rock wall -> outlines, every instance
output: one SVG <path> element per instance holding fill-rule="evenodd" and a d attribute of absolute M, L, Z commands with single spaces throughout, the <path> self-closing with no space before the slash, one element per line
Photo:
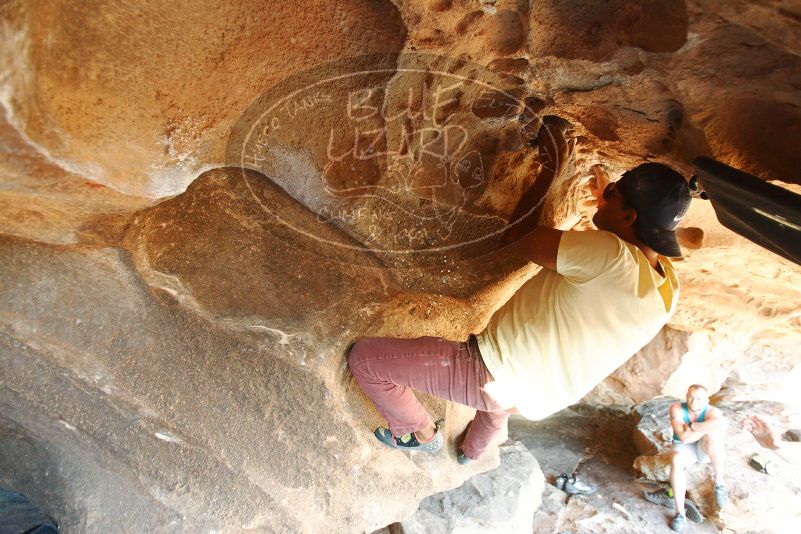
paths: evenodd
<path fill-rule="evenodd" d="M 598 2 L 473 0 L 315 2 L 301 5 L 234 2 L 25 2 L 13 0 L 0 4 L 0 181 L 0 323 L 1 483 L 23 491 L 47 506 L 67 531 L 369 531 L 410 516 L 421 499 L 498 465 L 498 452 L 467 468 L 456 465 L 452 451 L 472 411 L 433 399 L 424 399 L 432 414 L 447 417 L 448 449 L 436 457 L 410 456 L 381 448 L 369 434 L 379 417 L 350 379 L 343 356 L 358 335 L 439 335 L 456 339 L 481 329 L 495 308 L 534 272 L 497 254 L 499 231 L 519 220 L 516 208 L 527 190 L 542 200 L 542 221 L 562 228 L 587 227 L 598 190 L 626 168 L 646 160 L 667 162 L 689 175 L 691 158 L 706 154 L 780 184 L 798 183 L 801 11 L 785 3 L 671 0 Z M 682 233 L 687 258 L 678 265 L 684 291 L 679 311 L 661 337 L 596 392 L 594 402 L 631 404 L 661 393 L 677 394 L 688 380 L 739 386 L 741 392 L 769 390 L 786 402 L 799 399 L 791 387 L 797 371 L 801 270 L 720 228 L 706 204 L 697 201 Z"/>

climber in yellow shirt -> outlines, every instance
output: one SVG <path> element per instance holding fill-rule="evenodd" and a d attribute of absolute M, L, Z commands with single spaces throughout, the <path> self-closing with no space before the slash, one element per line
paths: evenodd
<path fill-rule="evenodd" d="M 443 443 L 442 433 L 413 394 L 413 389 L 476 408 L 477 412 L 460 447 L 458 461 L 464 464 L 481 456 L 505 426 L 511 412 L 539 420 L 579 400 L 656 335 L 674 311 L 680 286 L 669 257 L 681 256 L 674 230 L 689 207 L 691 197 L 687 183 L 679 173 L 659 163 L 645 163 L 624 173 L 619 181 L 608 184 L 600 197 L 593 221 L 599 230 L 563 231 L 536 226 L 504 250 L 543 267 L 495 312 L 485 330 L 463 342 L 428 336 L 412 339 L 377 337 L 357 339 L 347 359 L 355 378 L 390 425 L 376 429 L 375 436 L 390 447 L 435 452 Z"/>

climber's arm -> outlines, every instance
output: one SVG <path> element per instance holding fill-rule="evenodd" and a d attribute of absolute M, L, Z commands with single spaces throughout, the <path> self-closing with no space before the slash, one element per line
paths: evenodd
<path fill-rule="evenodd" d="M 510 224 L 503 236 L 503 243 L 506 247 L 513 243 L 521 254 L 524 261 L 532 262 L 552 270 L 556 270 L 556 258 L 562 231 L 544 227 L 539 225 L 545 205 L 545 199 L 556 178 L 564 169 L 566 164 L 570 161 L 575 144 L 575 140 L 568 141 L 565 136 L 569 126 L 567 122 L 557 117 L 544 117 L 542 127 L 539 129 L 536 142 L 541 165 L 540 172 L 532 186 L 528 188 L 520 199 L 510 219 Z"/>
<path fill-rule="evenodd" d="M 507 245 L 520 240 L 539 228 L 539 224 L 545 205 L 545 199 L 560 169 L 554 160 L 558 161 L 558 157 L 550 153 L 558 149 L 551 146 L 550 151 L 540 148 L 540 155 L 544 160 L 540 173 L 533 185 L 524 192 L 510 218 L 510 225 L 503 234 L 503 244 Z M 543 138 L 551 138 L 543 134 Z"/>
<path fill-rule="evenodd" d="M 549 228 L 539 226 L 520 239 L 516 245 L 526 261 L 532 262 L 551 270 L 556 270 L 557 255 L 560 241 L 563 231 Z"/>
<path fill-rule="evenodd" d="M 727 422 L 721 411 L 713 407 L 709 407 L 707 416 L 703 422 L 694 422 L 692 430 L 705 434 L 715 433 L 725 431 L 727 424 Z"/>
<path fill-rule="evenodd" d="M 703 433 L 694 431 L 684 422 L 683 413 L 680 403 L 676 403 L 670 406 L 670 421 L 674 432 L 682 443 L 693 443 L 699 440 L 703 437 Z"/>

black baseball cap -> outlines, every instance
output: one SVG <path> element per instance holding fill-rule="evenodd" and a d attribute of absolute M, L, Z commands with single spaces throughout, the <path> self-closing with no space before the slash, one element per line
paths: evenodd
<path fill-rule="evenodd" d="M 624 173 L 616 185 L 628 204 L 637 211 L 637 227 L 640 239 L 659 254 L 669 257 L 681 257 L 681 251 L 675 235 L 675 229 L 688 210 L 691 200 L 689 185 L 680 173 L 665 165 L 657 163 L 644 163 Z"/>

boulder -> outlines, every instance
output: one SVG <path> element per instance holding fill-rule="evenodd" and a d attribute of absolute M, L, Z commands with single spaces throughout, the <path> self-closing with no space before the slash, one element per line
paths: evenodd
<path fill-rule="evenodd" d="M 687 38 L 688 17 L 685 2 L 681 0 L 666 0 L 643 2 L 635 2 L 627 0 L 617 0 L 611 3 L 593 2 L 585 4 L 581 10 L 575 10 L 569 2 L 552 0 L 537 3 L 531 13 L 532 38 L 531 51 L 538 55 L 554 55 L 559 57 L 601 60 L 610 57 L 620 46 L 633 45 L 647 50 L 663 52 L 675 51 L 683 45 Z"/>
<path fill-rule="evenodd" d="M 637 421 L 633 435 L 634 444 L 641 454 L 656 454 L 666 451 L 671 447 L 673 431 L 670 425 L 669 414 L 669 407 L 679 399 L 667 397 L 655 399 L 636 405 L 632 411 Z"/>
<path fill-rule="evenodd" d="M 311 259 L 301 248 L 287 248 L 279 233 L 264 233 L 263 250 L 240 248 L 243 241 L 219 238 L 212 223 L 202 234 L 182 233 L 211 239 L 201 242 L 160 241 L 155 233 L 172 208 L 161 204 L 161 211 L 142 214 L 136 229 L 144 249 L 133 254 L 119 248 L 66 249 L 6 236 L 0 238 L 0 278 L 15 282 L 2 284 L 0 354 L 4 406 L 0 450 L 3 487 L 25 492 L 44 507 L 66 531 L 169 531 L 177 525 L 189 530 L 250 529 L 267 532 L 294 532 L 371 530 L 408 516 L 425 496 L 461 484 L 468 476 L 497 466 L 497 449 L 469 467 L 455 462 L 455 442 L 472 416 L 472 410 L 429 398 L 422 399 L 432 415 L 446 418 L 447 447 L 435 456 L 388 450 L 373 437 L 372 428 L 382 420 L 352 380 L 345 364 L 346 350 L 356 331 L 364 332 L 373 312 L 358 305 L 360 290 L 335 295 L 336 282 L 317 290 L 319 302 L 300 312 L 305 290 L 287 291 L 283 302 L 254 289 L 250 298 L 213 278 L 236 274 L 245 288 L 250 277 L 264 275 L 260 288 L 294 284 L 308 272 L 271 269 L 265 252 L 280 253 L 289 270 Z M 331 260 L 316 263 L 340 278 L 350 276 L 379 303 L 391 299 L 374 270 Z M 254 261 L 238 266 L 234 258 L 253 253 L 264 259 L 261 272 Z M 161 247 L 174 248 L 176 263 L 160 265 Z M 437 324 L 436 304 L 429 301 L 429 325 Z M 339 337 L 329 337 L 326 322 L 333 320 Z M 191 260 L 207 252 L 222 262 Z M 394 305 L 409 307 L 409 300 Z"/>
<path fill-rule="evenodd" d="M 500 446 L 500 466 L 493 470 L 475 475 L 458 488 L 427 497 L 412 517 L 401 522 L 403 534 L 448 534 L 461 532 L 516 533 L 530 533 L 535 512 L 541 503 L 544 486 L 544 476 L 535 457 L 519 441 Z"/>

